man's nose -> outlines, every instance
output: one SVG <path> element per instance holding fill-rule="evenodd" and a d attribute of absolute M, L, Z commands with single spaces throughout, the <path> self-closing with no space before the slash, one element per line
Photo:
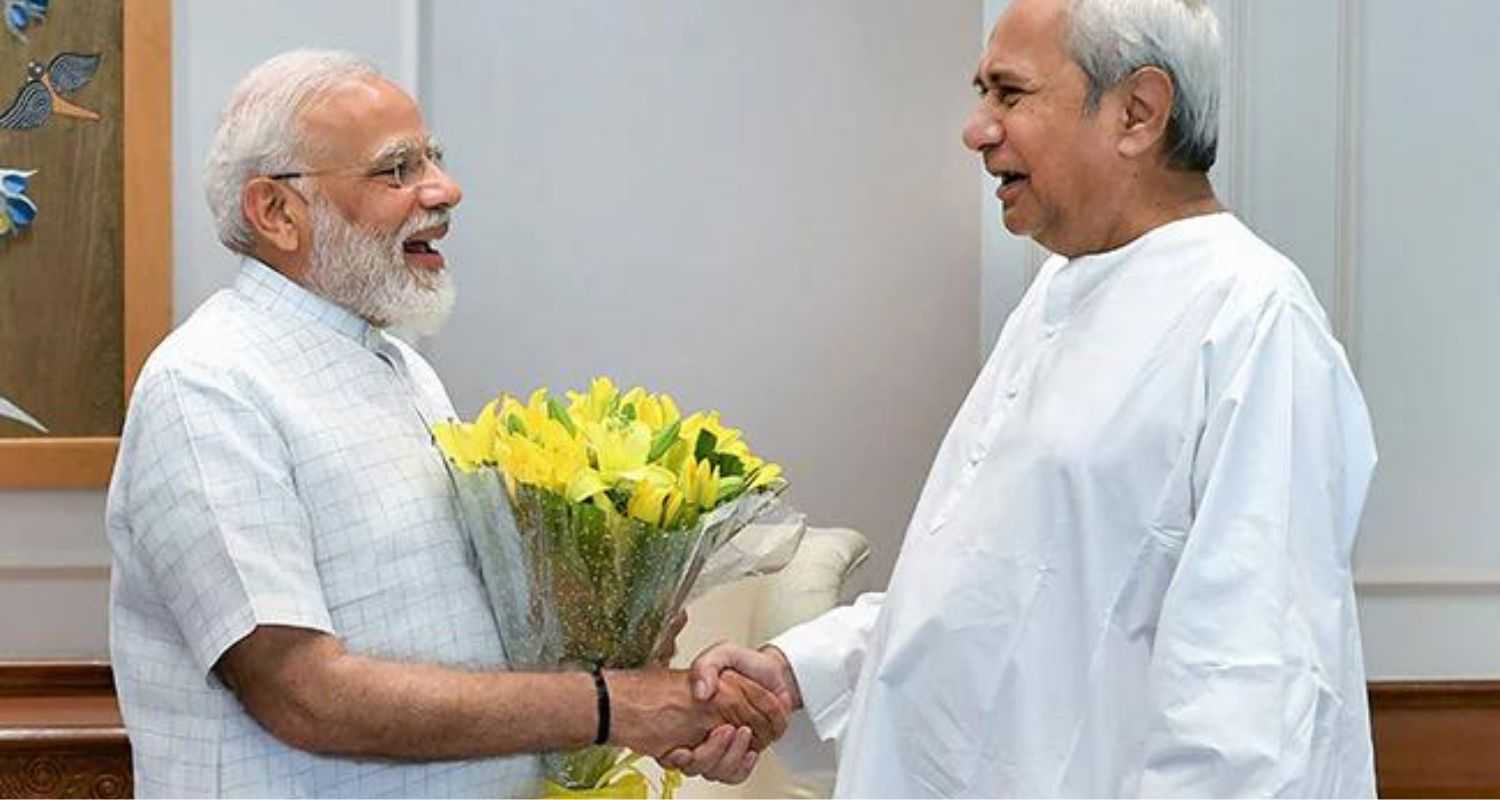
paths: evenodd
<path fill-rule="evenodd" d="M 977 153 L 1000 144 L 1004 137 L 1002 126 L 997 116 L 981 101 L 971 113 L 963 128 L 962 139 L 965 147 Z"/>
<path fill-rule="evenodd" d="M 432 172 L 420 187 L 419 200 L 425 208 L 454 207 L 461 202 L 463 194 L 460 186 L 444 168 L 435 162 L 429 162 L 428 168 Z"/>

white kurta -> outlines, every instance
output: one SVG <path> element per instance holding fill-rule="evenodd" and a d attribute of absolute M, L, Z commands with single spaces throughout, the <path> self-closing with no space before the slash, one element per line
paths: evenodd
<path fill-rule="evenodd" d="M 1111 253 L 1049 261 L 1013 315 L 942 445 L 916 509 L 887 593 L 867 596 L 774 640 L 791 661 L 817 732 L 840 740 L 839 796 L 1374 796 L 1373 762 L 1350 556 L 1376 454 L 1367 411 L 1340 346 L 1305 279 L 1292 264 L 1226 213 L 1172 222 Z"/>

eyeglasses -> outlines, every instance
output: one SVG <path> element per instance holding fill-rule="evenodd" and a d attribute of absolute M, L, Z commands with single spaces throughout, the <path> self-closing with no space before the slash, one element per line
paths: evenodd
<path fill-rule="evenodd" d="M 350 175 L 380 181 L 393 188 L 410 188 L 423 184 L 432 169 L 444 171 L 444 151 L 435 145 L 424 148 L 403 150 L 378 161 L 374 167 L 352 167 L 277 173 L 264 176 L 272 180 L 278 180 L 329 175 Z"/>

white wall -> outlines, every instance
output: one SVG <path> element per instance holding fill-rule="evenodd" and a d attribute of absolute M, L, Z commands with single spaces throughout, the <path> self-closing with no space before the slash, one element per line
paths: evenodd
<path fill-rule="evenodd" d="M 1223 199 L 1257 231 L 1299 263 L 1320 296 L 1353 360 L 1375 423 L 1381 455 L 1355 558 L 1368 671 L 1373 678 L 1500 676 L 1500 551 L 1500 424 L 1494 412 L 1500 395 L 1496 350 L 1500 335 L 1500 272 L 1493 255 L 1500 250 L 1500 157 L 1494 149 L 1500 114 L 1491 82 L 1500 72 L 1500 54 L 1489 40 L 1500 26 L 1500 3 L 1460 0 L 1414 3 L 1401 0 L 1211 0 L 1220 17 L 1227 53 L 1220 158 L 1212 177 Z M 1024 285 L 1034 251 L 999 231 L 992 199 L 985 207 L 983 340 L 987 349 Z M 991 20 L 1006 0 L 986 0 Z"/>
<path fill-rule="evenodd" d="M 599 370 L 677 390 L 688 403 L 717 403 L 792 469 L 801 502 L 821 520 L 859 524 L 887 545 L 880 575 L 948 414 L 1038 261 L 1036 250 L 1001 232 L 990 187 L 944 194 L 982 175 L 956 142 L 968 96 L 957 99 L 987 31 L 976 4 L 859 3 L 749 4 L 620 4 L 574 5 L 277 0 L 236 7 L 177 0 L 175 15 L 176 293 L 179 317 L 229 277 L 233 267 L 212 240 L 196 177 L 214 114 L 236 76 L 265 55 L 304 43 L 364 51 L 422 93 L 466 180 L 468 199 L 448 248 L 461 277 L 462 306 L 448 333 L 428 346 L 466 411 L 494 388 L 574 383 Z M 1486 80 L 1500 73 L 1500 55 L 1481 38 L 1500 27 L 1500 4 L 1470 0 L 1325 0 L 1217 0 L 1228 47 L 1223 145 L 1214 180 L 1229 203 L 1305 268 L 1349 346 L 1375 418 L 1382 455 L 1357 557 L 1368 661 L 1373 677 L 1500 676 L 1500 539 L 1494 535 L 1500 480 L 1500 426 L 1496 421 L 1500 227 L 1494 135 L 1500 116 Z M 0 505 L 0 657 L 103 655 L 105 578 L 99 492 L 9 493 Z M 786 332 L 738 373 L 682 360 L 646 362 L 621 334 L 562 332 L 544 317 L 576 288 L 611 332 L 643 293 L 712 269 L 730 286 L 720 306 L 671 312 L 684 353 L 749 353 L 748 339 L 722 333 L 770 310 Z M 810 425 L 776 415 L 776 401 L 809 407 Z M 974 275 L 962 236 L 982 251 L 983 270 Z M 848 469 L 893 458 L 871 477 Z M 992 20 L 1005 0 L 985 0 L 983 16 Z"/>
<path fill-rule="evenodd" d="M 1381 443 L 1382 461 L 1366 517 L 1358 569 L 1364 578 L 1366 636 L 1372 662 L 1386 675 L 1500 676 L 1500 426 L 1497 346 L 1500 342 L 1500 199 L 1500 156 L 1496 150 L 1500 111 L 1494 88 L 1500 57 L 1492 39 L 1500 26 L 1500 4 L 1467 0 L 1432 0 L 1419 4 L 1380 0 L 1364 0 L 1354 17 L 1361 63 L 1351 90 L 1357 114 L 1351 186 L 1358 198 L 1351 222 L 1353 245 L 1348 328 Z"/>
<path fill-rule="evenodd" d="M 235 261 L 214 241 L 198 175 L 219 108 L 235 81 L 259 60 L 297 46 L 338 47 L 362 52 L 421 97 L 469 194 L 446 246 L 460 283 L 460 308 L 447 331 L 425 344 L 463 411 L 472 412 L 494 390 L 576 385 L 598 371 L 672 391 L 688 406 L 713 405 L 750 432 L 756 448 L 786 463 L 796 499 L 819 523 L 859 525 L 878 541 L 867 581 L 883 580 L 931 455 L 977 367 L 978 247 L 970 167 L 957 144 L 980 0 L 918 6 L 901 0 L 698 4 L 685 2 L 564 3 L 386 0 L 263 0 L 247 5 L 176 1 L 174 5 L 174 301 L 178 320 L 233 276 Z M 104 657 L 108 574 L 101 492 L 3 492 L 0 503 L 0 658 Z"/>
<path fill-rule="evenodd" d="M 785 463 L 794 499 L 815 522 L 859 527 L 876 540 L 867 580 L 884 583 L 931 456 L 978 368 L 977 230 L 971 164 L 958 141 L 981 9 L 978 2 L 911 3 L 904 0 L 785 0 L 692 4 L 671 0 L 432 5 L 428 105 L 467 191 L 447 250 L 461 288 L 457 316 L 429 348 L 462 413 L 473 413 L 493 392 L 581 386 L 595 373 L 672 391 L 685 407 L 718 407 L 761 453 Z"/>

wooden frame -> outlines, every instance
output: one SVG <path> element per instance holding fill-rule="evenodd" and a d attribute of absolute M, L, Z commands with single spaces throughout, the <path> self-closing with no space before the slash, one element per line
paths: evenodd
<path fill-rule="evenodd" d="M 124 394 L 127 402 L 145 358 L 171 327 L 171 186 L 171 47 L 170 0 L 123 0 L 123 146 L 124 168 L 123 250 L 124 296 Z M 109 481 L 119 442 L 117 437 L 53 437 L 0 439 L 0 489 L 71 489 L 104 487 Z"/>

